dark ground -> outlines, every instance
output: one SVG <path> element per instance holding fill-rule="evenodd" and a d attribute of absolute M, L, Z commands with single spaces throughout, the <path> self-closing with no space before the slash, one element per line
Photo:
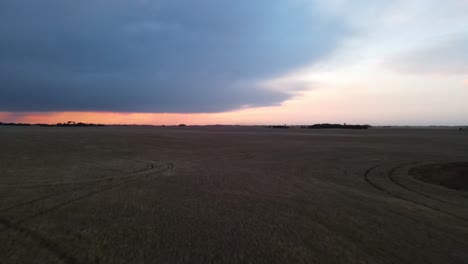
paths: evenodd
<path fill-rule="evenodd" d="M 431 168 L 424 165 L 468 162 L 468 134 L 454 129 L 394 129 L 374 128 L 367 130 L 325 130 L 291 129 L 279 130 L 256 127 L 188 127 L 174 128 L 92 127 L 88 128 L 0 127 L 0 263 L 468 263 L 468 191 L 455 190 L 416 179 L 407 172 L 413 168 Z"/>
<path fill-rule="evenodd" d="M 468 191 L 468 162 L 451 162 L 453 163 L 432 164 L 428 164 L 413 168 L 409 171 L 410 175 L 414 176 L 415 178 L 423 181 L 429 183 L 435 184 L 449 188 L 457 190 L 461 190 Z"/>

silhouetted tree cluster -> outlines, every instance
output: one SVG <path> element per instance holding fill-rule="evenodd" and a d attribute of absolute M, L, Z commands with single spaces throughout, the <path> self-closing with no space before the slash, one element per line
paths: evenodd
<path fill-rule="evenodd" d="M 267 126 L 267 128 L 276 128 L 283 129 L 287 129 L 290 127 L 286 125 L 270 125 L 272 126 Z"/>
<path fill-rule="evenodd" d="M 6 123 L 0 122 L 0 126 L 31 126 L 31 124 L 23 123 Z"/>
<path fill-rule="evenodd" d="M 81 127 L 98 126 L 106 126 L 102 124 L 86 123 L 78 122 L 78 123 L 71 121 L 66 122 L 68 123 L 57 123 L 56 126 L 59 127 Z"/>
<path fill-rule="evenodd" d="M 0 122 L 0 126 L 31 126 L 50 127 L 78 127 L 101 126 L 106 126 L 102 124 L 84 123 L 80 122 L 78 123 L 71 121 L 66 122 L 68 123 L 47 124 L 40 124 L 42 123 L 37 124 L 19 123 L 6 123 Z"/>
<path fill-rule="evenodd" d="M 308 126 L 303 127 L 301 128 L 318 129 L 367 129 L 371 127 L 370 125 L 355 125 L 339 124 L 335 124 L 324 123 L 320 124 L 316 124 Z"/>

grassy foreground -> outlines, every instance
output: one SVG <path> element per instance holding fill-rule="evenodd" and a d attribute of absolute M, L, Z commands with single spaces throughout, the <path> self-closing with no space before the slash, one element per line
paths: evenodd
<path fill-rule="evenodd" d="M 414 168 L 436 164 L 468 161 L 468 133 L 445 129 L 394 129 L 374 128 L 366 130 L 317 130 L 295 129 L 275 130 L 259 127 L 175 127 L 171 128 L 131 127 L 0 127 L 0 263 L 468 263 L 468 193 L 464 190 L 455 190 L 416 179 L 407 172 Z"/>

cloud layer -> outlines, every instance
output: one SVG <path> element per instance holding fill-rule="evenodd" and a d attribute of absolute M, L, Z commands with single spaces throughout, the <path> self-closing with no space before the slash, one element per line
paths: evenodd
<path fill-rule="evenodd" d="M 334 49 L 346 32 L 346 28 L 340 20 L 322 15 L 319 8 L 309 1 L 261 0 L 257 1 L 181 0 L 92 0 L 74 1 L 52 0 L 3 0 L 0 4 L 0 111 L 104 111 L 127 112 L 218 112 L 249 106 L 261 106 L 278 104 L 292 96 L 288 91 L 267 90 L 258 83 L 307 64 L 313 63 L 325 57 Z"/>
<path fill-rule="evenodd" d="M 444 75 L 459 74 L 468 74 L 468 36 L 464 36 L 457 38 L 445 39 L 434 44 L 430 44 L 425 47 L 413 50 L 395 57 L 387 63 L 389 67 L 398 71 L 401 73 L 424 74 Z"/>

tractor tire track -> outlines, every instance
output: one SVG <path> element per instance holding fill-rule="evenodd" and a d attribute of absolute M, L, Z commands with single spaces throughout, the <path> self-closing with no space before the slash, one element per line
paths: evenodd
<path fill-rule="evenodd" d="M 393 174 L 388 175 L 388 176 L 391 182 L 400 187 L 408 191 L 412 192 L 429 199 L 439 202 L 444 203 L 455 206 L 459 206 L 461 205 L 457 204 L 435 197 L 431 196 L 427 194 L 414 189 L 410 188 L 399 181 L 397 179 L 394 174 Z M 412 163 L 410 164 L 415 164 L 413 163 Z"/>
<path fill-rule="evenodd" d="M 111 181 L 115 179 L 117 177 L 112 176 L 111 177 L 107 177 L 99 179 L 84 180 L 80 181 L 57 182 L 30 183 L 20 184 L 10 184 L 0 183 L 0 186 L 16 188 L 35 188 L 39 187 L 60 186 L 66 185 L 83 184 L 87 184 L 99 182 Z M 141 169 L 137 169 L 127 173 L 127 175 L 142 172 L 149 170 L 154 169 L 154 164 L 150 163 L 146 163 L 145 168 Z M 127 177 L 125 176 L 121 177 L 118 177 L 118 179 L 122 179 Z M 139 161 L 131 160 L 129 159 L 130 161 L 141 162 Z"/>
<path fill-rule="evenodd" d="M 430 223 L 424 222 L 419 219 L 416 218 L 406 214 L 405 213 L 404 217 L 413 222 L 419 224 L 421 224 L 428 228 L 438 232 L 439 235 L 444 236 L 455 242 L 460 245 L 467 247 L 468 247 L 468 245 L 465 240 L 460 240 L 449 235 L 446 230 Z M 396 216 L 401 216 L 402 214 L 394 210 L 388 208 L 385 210 L 387 210 L 391 213 Z"/>
<path fill-rule="evenodd" d="M 46 237 L 42 235 L 38 232 L 26 228 L 2 218 L 0 218 L 0 225 L 5 226 L 7 230 L 13 230 L 18 233 L 33 239 L 42 247 L 51 253 L 57 258 L 64 263 L 69 264 L 77 264 L 79 263 L 77 259 L 70 255 L 65 251 L 61 249 L 59 245 L 55 242 L 46 238 Z"/>
<path fill-rule="evenodd" d="M 155 174 L 159 174 L 174 169 L 174 163 L 166 163 L 166 167 L 161 170 L 155 172 L 151 171 L 141 175 L 133 175 L 126 180 L 116 184 L 107 186 L 65 201 L 26 217 L 15 222 L 12 222 L 6 219 L 0 217 L 0 225 L 4 225 L 4 229 L 0 230 L 0 233 L 11 230 L 35 240 L 39 245 L 51 253 L 61 261 L 67 264 L 78 264 L 79 262 L 77 259 L 67 253 L 66 251 L 62 250 L 58 244 L 37 232 L 21 226 L 22 223 L 52 212 L 78 201 L 82 200 L 97 194 L 121 187 L 129 183 L 149 176 Z M 154 164 L 152 164 L 148 167 L 154 169 Z"/>
<path fill-rule="evenodd" d="M 40 211 L 34 214 L 21 219 L 15 222 L 14 224 L 19 224 L 38 217 L 54 211 L 60 208 L 78 201 L 92 196 L 103 192 L 118 188 L 130 182 L 141 179 L 141 178 L 145 178 L 153 174 L 158 174 L 163 173 L 169 170 L 172 170 L 174 166 L 172 163 L 167 163 L 164 169 L 154 172 L 150 171 L 143 175 L 133 175 L 126 180 L 116 184 L 106 186 L 98 189 L 76 197 L 62 202 L 56 205 Z M 6 230 L 8 229 L 0 230 L 0 233 Z"/>
<path fill-rule="evenodd" d="M 61 186 L 65 185 L 84 184 L 95 183 L 109 181 L 118 180 L 122 180 L 133 176 L 133 174 L 144 172 L 149 170 L 153 170 L 155 167 L 153 163 L 148 163 L 147 161 L 145 169 L 134 170 L 125 176 L 119 177 L 109 177 L 105 179 L 94 180 L 86 181 L 80 181 L 64 183 L 42 185 L 38 185 L 34 187 Z M 80 191 L 88 187 L 89 186 L 85 185 L 69 190 L 65 190 L 61 192 L 58 192 L 39 197 L 25 202 L 20 203 L 1 209 L 0 208 L 0 213 L 2 213 L 21 207 L 36 203 L 47 199 L 67 193 L 71 192 Z"/>
<path fill-rule="evenodd" d="M 365 171 L 363 175 L 366 182 L 370 185 L 376 189 L 389 195 L 393 197 L 407 201 L 413 203 L 415 203 L 415 202 L 404 198 L 394 194 L 376 184 L 372 181 L 371 181 L 369 176 L 371 172 L 375 169 L 381 165 L 376 165 L 369 168 Z M 446 230 L 432 224 L 427 223 L 420 220 L 414 217 L 405 214 L 405 217 L 413 222 L 421 224 L 433 230 L 442 235 L 447 236 Z M 468 246 L 465 241 L 461 241 L 455 238 L 449 236 L 451 240 L 452 240 L 460 245 L 464 246 Z M 401 216 L 401 213 L 395 211 L 387 208 L 388 211 L 397 216 Z M 404 166 L 405 165 L 400 165 L 392 169 L 395 169 Z M 417 203 L 416 203 L 416 204 L 421 205 Z"/>
<path fill-rule="evenodd" d="M 369 179 L 369 175 L 371 171 L 372 171 L 378 167 L 380 166 L 378 164 L 367 169 L 364 173 L 364 178 L 367 183 L 376 189 L 383 192 L 387 192 L 384 189 L 377 185 Z"/>
<path fill-rule="evenodd" d="M 366 182 L 376 189 L 388 195 L 398 199 L 412 203 L 416 205 L 424 207 L 432 210 L 452 217 L 462 221 L 464 222 L 468 222 L 468 219 L 435 207 L 416 201 L 412 200 L 390 191 L 378 185 L 374 182 L 371 180 L 369 176 L 371 171 L 378 167 L 378 165 L 376 165 L 366 170 L 364 174 L 364 178 Z M 408 165 L 408 163 L 404 163 L 406 164 L 401 164 L 394 167 L 389 170 L 386 174 L 387 178 L 391 181 L 390 178 L 392 177 L 396 170 L 404 166 Z"/>

